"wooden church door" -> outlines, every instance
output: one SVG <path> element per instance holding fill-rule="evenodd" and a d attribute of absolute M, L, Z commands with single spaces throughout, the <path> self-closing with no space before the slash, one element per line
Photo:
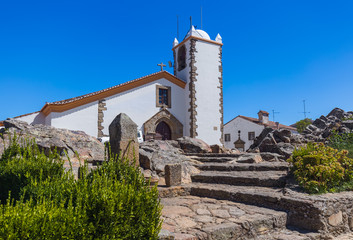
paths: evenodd
<path fill-rule="evenodd" d="M 161 135 L 163 141 L 164 140 L 171 140 L 171 130 L 167 123 L 166 123 L 163 121 L 162 121 L 157 125 L 156 130 L 156 135 L 159 134 Z"/>

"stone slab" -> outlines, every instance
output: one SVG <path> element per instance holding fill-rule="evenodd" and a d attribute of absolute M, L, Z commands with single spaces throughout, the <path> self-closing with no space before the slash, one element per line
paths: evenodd
<path fill-rule="evenodd" d="M 209 198 L 203 198 L 192 196 L 183 196 L 185 197 L 166 198 L 162 198 L 161 202 L 164 207 L 162 213 L 163 222 L 162 229 L 175 235 L 175 239 L 182 235 L 191 239 L 236 239 L 241 237 L 245 239 L 251 239 L 258 234 L 262 234 L 273 229 L 280 229 L 285 227 L 287 214 L 284 212 L 271 210 L 242 204 L 224 200 L 217 200 Z M 238 212 L 237 216 L 232 215 L 232 212 Z"/>

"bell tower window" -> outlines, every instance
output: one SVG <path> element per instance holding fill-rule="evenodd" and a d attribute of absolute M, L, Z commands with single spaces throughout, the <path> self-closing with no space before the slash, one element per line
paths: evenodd
<path fill-rule="evenodd" d="M 177 54 L 178 70 L 179 71 L 183 70 L 186 66 L 186 49 L 185 45 L 182 45 L 178 50 Z"/>

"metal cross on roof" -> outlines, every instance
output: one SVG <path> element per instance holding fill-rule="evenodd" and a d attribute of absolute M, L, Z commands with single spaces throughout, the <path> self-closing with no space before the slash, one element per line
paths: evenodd
<path fill-rule="evenodd" d="M 166 67 L 165 63 L 164 65 L 163 62 L 159 63 L 161 64 L 156 64 L 161 67 L 161 71 L 163 71 L 163 67 Z"/>

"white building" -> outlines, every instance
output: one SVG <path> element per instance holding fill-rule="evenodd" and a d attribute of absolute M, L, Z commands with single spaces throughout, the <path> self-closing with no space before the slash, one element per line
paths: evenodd
<path fill-rule="evenodd" d="M 164 139 L 175 139 L 182 136 L 196 137 L 202 139 L 209 144 L 221 144 L 223 139 L 223 94 L 222 89 L 223 85 L 222 72 L 222 39 L 219 35 L 212 41 L 207 33 L 192 27 L 180 44 L 176 38 L 173 43 L 174 63 L 174 75 L 164 71 L 145 76 L 116 86 L 73 98 L 45 104 L 40 111 L 15 117 L 32 124 L 43 124 L 61 128 L 83 131 L 90 135 L 101 138 L 109 135 L 108 128 L 113 119 L 120 113 L 126 113 L 138 126 L 146 137 L 156 133 Z"/>
<path fill-rule="evenodd" d="M 270 127 L 274 129 L 287 129 L 293 132 L 296 132 L 296 128 L 280 124 L 277 122 L 269 121 L 269 113 L 265 111 L 258 111 L 258 118 L 247 117 L 239 115 L 228 122 L 224 125 L 224 146 L 229 149 L 234 148 L 234 142 L 239 139 L 239 130 L 240 132 L 240 139 L 245 142 L 244 150 L 247 150 L 253 143 L 255 138 L 262 132 L 265 127 Z"/>

